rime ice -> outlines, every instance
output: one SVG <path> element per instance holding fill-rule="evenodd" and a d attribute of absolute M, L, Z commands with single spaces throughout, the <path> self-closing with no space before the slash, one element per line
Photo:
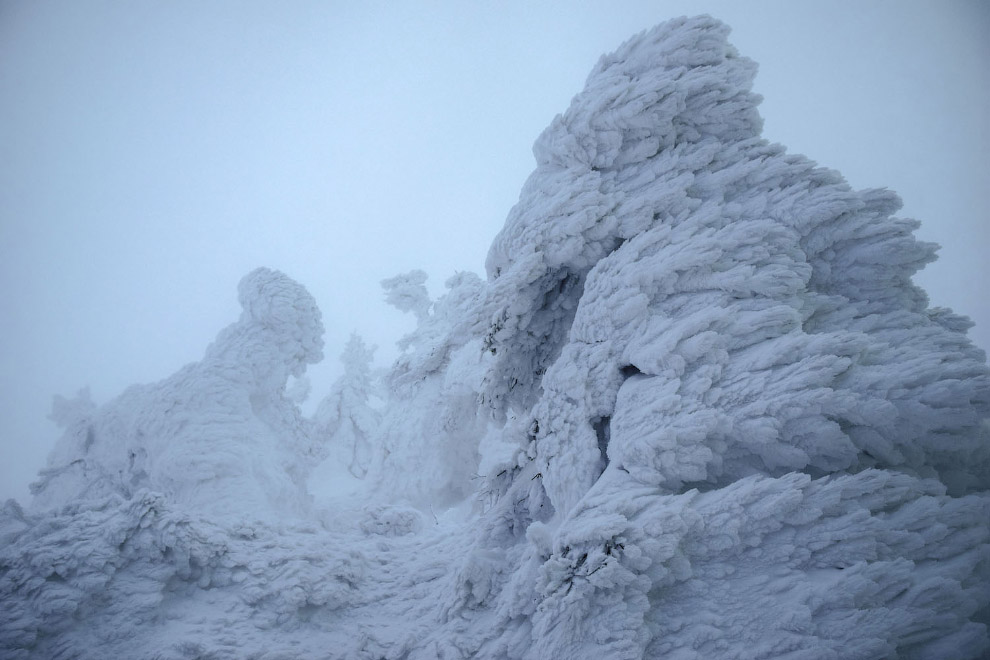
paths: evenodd
<path fill-rule="evenodd" d="M 584 89 L 535 143 L 536 167 L 488 255 L 488 281 L 463 272 L 447 280 L 447 294 L 430 301 L 421 270 L 383 281 L 389 303 L 416 316 L 418 328 L 399 343 L 405 352 L 385 377 L 380 411 L 370 393 L 370 352 L 355 338 L 345 352 L 346 372 L 313 421 L 302 416 L 284 385 L 322 355 L 320 315 L 306 290 L 280 273 L 259 268 L 241 282 L 242 318 L 221 333 L 203 359 L 158 384 L 134 387 L 100 408 L 85 396 L 57 401 L 53 415 L 66 429 L 26 511 L 9 501 L 0 517 L 0 649 L 9 657 L 246 657 L 599 659 L 604 658 L 978 658 L 987 651 L 990 586 L 990 379 L 983 354 L 965 338 L 966 320 L 929 304 L 910 276 L 934 258 L 934 248 L 912 238 L 916 222 L 892 217 L 900 201 L 889 191 L 852 191 L 840 176 L 763 139 L 752 82 L 757 67 L 728 45 L 726 26 L 705 17 L 671 21 L 633 38 L 595 66 Z M 312 499 L 305 485 L 321 461 L 336 461 L 366 484 L 365 496 Z"/>
<path fill-rule="evenodd" d="M 310 426 L 284 392 L 289 375 L 301 376 L 307 365 L 322 360 L 323 326 L 315 301 L 303 287 L 278 271 L 260 268 L 242 278 L 237 293 L 243 310 L 240 320 L 224 329 L 208 348 L 202 362 L 191 364 L 159 384 L 133 386 L 102 409 L 77 404 L 72 412 L 66 403 L 57 406 L 57 421 L 68 428 L 34 487 L 33 509 L 43 510 L 69 503 L 118 496 L 126 499 L 145 489 L 161 493 L 178 506 L 221 516 L 302 514 L 308 500 L 298 478 L 310 469 L 315 448 Z"/>

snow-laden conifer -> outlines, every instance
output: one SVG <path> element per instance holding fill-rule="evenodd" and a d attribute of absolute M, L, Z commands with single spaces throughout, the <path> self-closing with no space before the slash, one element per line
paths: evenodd
<path fill-rule="evenodd" d="M 316 434 L 326 438 L 328 456 L 343 464 L 354 478 L 364 478 L 370 465 L 374 441 L 380 422 L 380 413 L 372 406 L 371 399 L 374 389 L 371 367 L 375 347 L 368 347 L 358 335 L 352 333 L 341 356 L 345 372 L 332 386 L 329 394 L 321 401 L 315 416 Z"/>
<path fill-rule="evenodd" d="M 476 487 L 480 444 L 485 432 L 488 416 L 478 403 L 483 355 L 477 335 L 481 326 L 477 311 L 485 284 L 474 273 L 459 273 L 446 280 L 447 292 L 434 302 L 430 301 L 418 270 L 383 282 L 388 301 L 404 311 L 413 311 L 417 316 L 417 328 L 398 342 L 403 351 L 386 378 L 386 396 L 379 444 L 369 477 L 387 497 L 412 502 L 424 508 L 446 508 L 471 497 Z"/>

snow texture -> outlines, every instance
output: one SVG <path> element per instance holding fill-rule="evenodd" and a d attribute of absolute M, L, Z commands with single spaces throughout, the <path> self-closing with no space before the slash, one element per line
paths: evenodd
<path fill-rule="evenodd" d="M 280 273 L 260 267 L 241 280 L 238 290 L 242 318 L 222 331 L 199 363 L 190 364 L 159 384 L 132 387 L 103 408 L 95 409 L 85 393 L 75 401 L 56 400 L 54 419 L 66 429 L 39 481 L 32 485 L 34 510 L 49 510 L 71 502 L 104 499 L 115 494 L 128 499 L 143 488 L 160 493 L 179 506 L 227 517 L 250 511 L 252 515 L 303 514 L 308 498 L 299 484 L 320 454 L 308 422 L 285 394 L 286 381 L 322 359 L 322 320 L 313 298 L 302 286 Z"/>
<path fill-rule="evenodd" d="M 637 36 L 599 61 L 583 90 L 535 143 L 536 167 L 489 252 L 487 282 L 465 272 L 452 277 L 442 298 L 430 300 L 422 270 L 383 281 L 388 302 L 415 315 L 418 328 L 399 343 L 403 353 L 375 390 L 370 350 L 355 336 L 344 351 L 345 372 L 312 419 L 303 416 L 285 384 L 323 356 L 321 314 L 304 288 L 279 272 L 258 268 L 240 283 L 241 319 L 221 332 L 203 360 L 154 385 L 136 386 L 99 408 L 84 390 L 75 400 L 56 399 L 53 416 L 66 429 L 25 508 L 9 500 L 0 515 L 0 656 L 14 658 L 634 659 L 965 659 L 990 652 L 990 376 L 984 354 L 965 338 L 968 320 L 929 305 L 910 277 L 934 257 L 935 247 L 913 239 L 917 222 L 892 216 L 900 201 L 887 190 L 852 191 L 840 175 L 764 140 L 751 83 L 757 67 L 727 44 L 728 28 L 710 17 L 673 20 Z M 330 464 L 348 473 L 362 488 L 313 498 L 306 481 Z"/>

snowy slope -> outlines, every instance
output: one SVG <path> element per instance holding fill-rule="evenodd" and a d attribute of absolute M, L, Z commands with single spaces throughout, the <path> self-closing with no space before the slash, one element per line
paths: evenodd
<path fill-rule="evenodd" d="M 583 90 L 535 143 L 536 168 L 488 254 L 488 281 L 458 273 L 439 300 L 430 300 L 420 270 L 384 282 L 389 302 L 417 316 L 418 328 L 402 342 L 405 352 L 385 377 L 384 404 L 377 410 L 368 349 L 354 339 L 345 352 L 346 372 L 312 420 L 303 417 L 285 384 L 322 357 L 322 319 L 306 289 L 279 272 L 259 268 L 241 282 L 242 319 L 222 331 L 203 359 L 158 384 L 133 387 L 101 408 L 82 396 L 57 402 L 55 416 L 67 428 L 25 510 L 10 500 L 0 515 L 0 651 L 11 658 L 693 658 L 980 658 L 990 650 L 990 377 L 984 355 L 965 338 L 966 320 L 929 304 L 910 276 L 934 258 L 933 247 L 912 238 L 916 222 L 892 217 L 900 203 L 892 192 L 851 190 L 840 175 L 764 140 L 751 83 L 757 67 L 727 44 L 728 27 L 704 17 L 671 21 L 632 39 L 597 64 Z M 348 474 L 348 489 L 322 483 Z"/>

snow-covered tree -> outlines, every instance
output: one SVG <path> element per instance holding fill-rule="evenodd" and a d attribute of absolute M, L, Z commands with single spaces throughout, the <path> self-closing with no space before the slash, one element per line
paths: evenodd
<path fill-rule="evenodd" d="M 75 405 L 86 414 L 67 415 L 65 401 L 56 397 L 54 417 L 69 427 L 52 454 L 39 482 L 33 485 L 35 509 L 56 508 L 67 503 L 116 495 L 129 497 L 143 488 L 158 491 L 187 506 L 228 514 L 238 510 L 261 516 L 271 513 L 302 513 L 306 507 L 302 482 L 318 451 L 297 406 L 284 395 L 289 376 L 302 376 L 307 364 L 322 360 L 323 330 L 320 313 L 308 291 L 282 273 L 261 267 L 244 277 L 237 292 L 243 309 L 240 319 L 223 330 L 208 348 L 202 362 L 190 364 L 166 380 L 154 384 L 132 386 L 118 398 L 99 409 Z"/>
<path fill-rule="evenodd" d="M 479 444 L 487 429 L 488 418 L 478 406 L 483 357 L 478 335 L 483 325 L 478 312 L 484 283 L 473 273 L 458 273 L 446 281 L 447 292 L 435 302 L 429 301 L 420 271 L 382 281 L 388 300 L 402 310 L 417 313 L 417 328 L 398 343 L 404 350 L 386 379 L 386 402 L 380 438 L 382 444 L 373 468 L 374 480 L 382 492 L 425 508 L 449 506 L 472 495 L 479 459 Z M 400 289 L 419 293 L 397 298 L 396 291 Z"/>
<path fill-rule="evenodd" d="M 371 369 L 375 346 L 368 347 L 357 334 L 351 334 L 341 358 L 345 372 L 332 386 L 329 394 L 321 401 L 315 416 L 316 433 L 326 439 L 328 446 L 328 453 L 338 459 L 356 478 L 364 478 L 370 465 L 375 437 L 380 421 L 380 413 L 372 405 L 371 398 L 375 389 Z"/>
<path fill-rule="evenodd" d="M 428 317 L 432 303 L 425 285 L 428 276 L 426 272 L 421 270 L 415 270 L 402 274 L 383 280 L 381 284 L 386 293 L 386 301 L 401 311 L 413 313 L 418 322 L 424 322 Z"/>
<path fill-rule="evenodd" d="M 539 534 L 530 531 L 526 558 L 536 582 L 509 581 L 490 606 L 530 622 L 532 648 L 508 652 L 523 657 L 826 657 L 941 657 L 947 648 L 962 657 L 977 657 L 986 644 L 984 626 L 967 621 L 980 609 L 986 617 L 989 442 L 981 421 L 990 413 L 990 383 L 983 353 L 966 340 L 955 317 L 927 311 L 927 299 L 909 277 L 933 257 L 933 247 L 911 237 L 917 222 L 890 217 L 900 204 L 892 192 L 851 190 L 841 176 L 764 140 L 750 83 L 757 67 L 727 44 L 725 26 L 706 18 L 668 22 L 602 58 L 568 111 L 556 118 L 534 147 L 538 163 L 488 256 L 490 327 L 487 343 L 496 360 L 486 378 L 489 397 L 500 409 L 533 418 L 517 480 L 540 477 L 555 513 Z"/>

